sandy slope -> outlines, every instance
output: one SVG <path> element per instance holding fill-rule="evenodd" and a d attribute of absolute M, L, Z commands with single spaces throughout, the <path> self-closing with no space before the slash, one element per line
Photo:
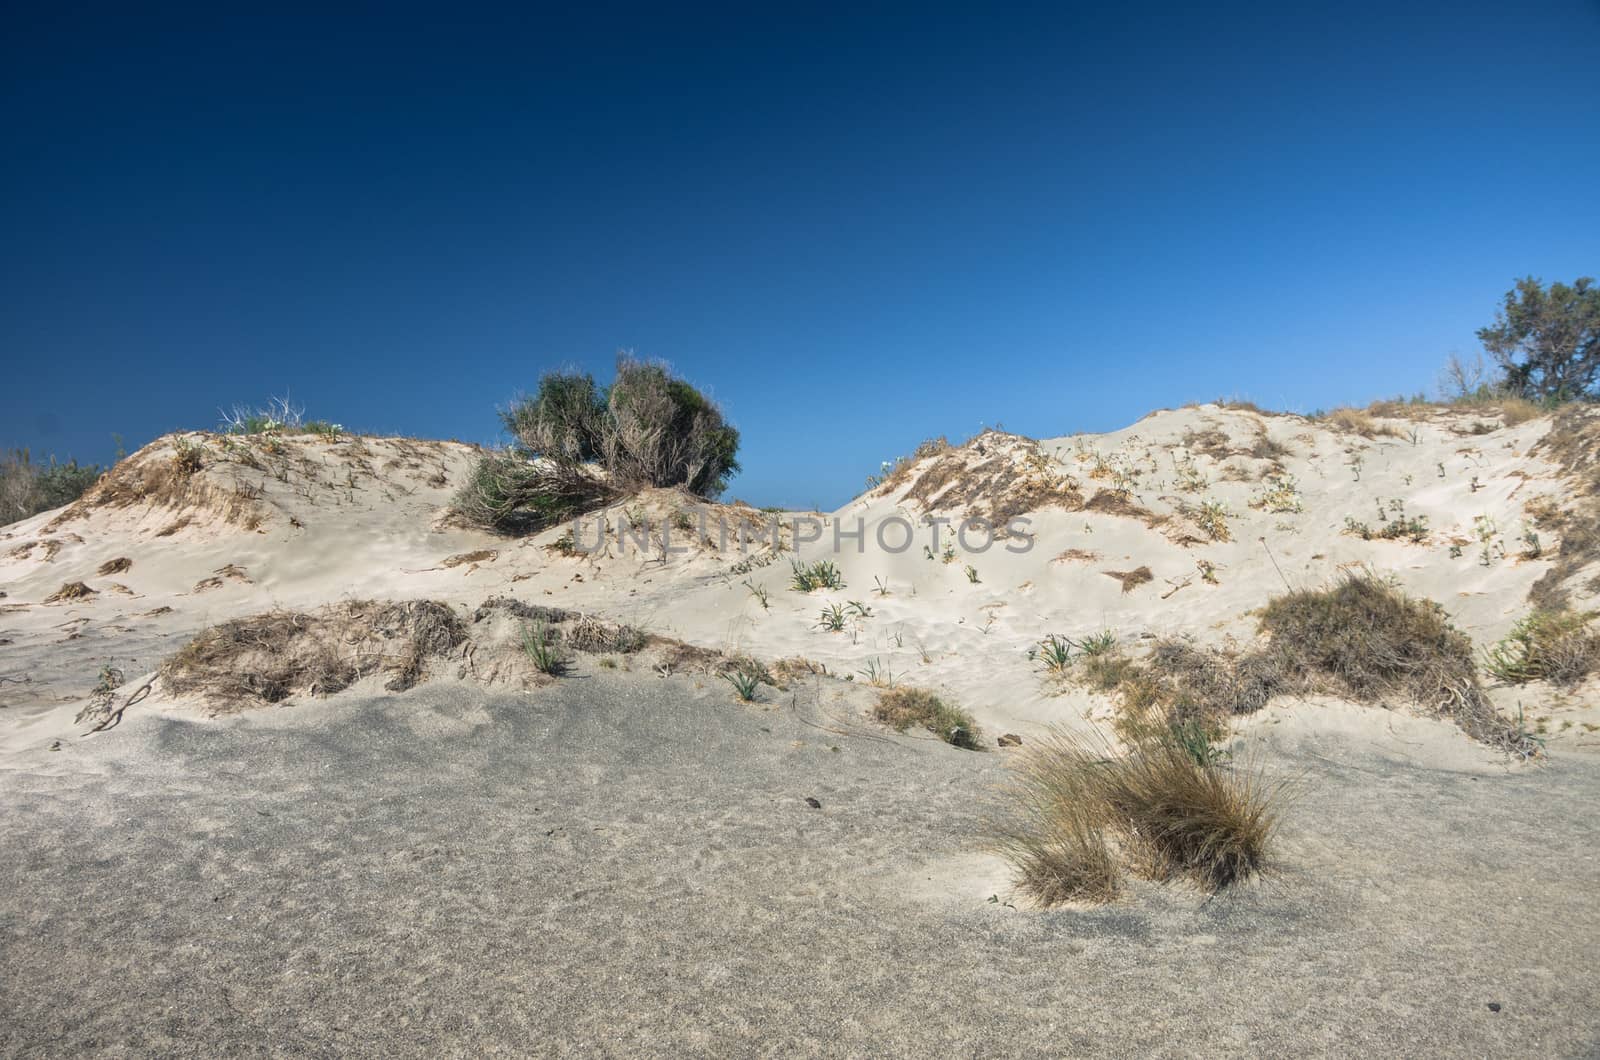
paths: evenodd
<path fill-rule="evenodd" d="M 726 505 L 708 509 L 692 532 L 669 529 L 670 551 L 609 540 L 604 551 L 570 557 L 553 548 L 567 529 L 509 540 L 450 525 L 447 501 L 476 454 L 467 445 L 394 439 L 288 437 L 277 443 L 187 436 L 204 446 L 202 468 L 178 491 L 162 479 L 145 498 L 126 484 L 164 469 L 179 439 L 162 439 L 119 466 L 115 482 L 61 513 L 49 513 L 0 531 L 0 716 L 0 746 L 28 746 L 60 738 L 105 663 L 141 675 L 199 627 L 272 607 L 307 608 L 348 597 L 435 598 L 470 608 L 497 594 L 598 612 L 697 644 L 772 658 L 803 655 L 849 677 L 870 668 L 954 694 L 993 732 L 1078 722 L 1106 704 L 1044 682 L 1028 653 L 1046 633 L 1078 635 L 1110 627 L 1130 643 L 1147 634 L 1183 633 L 1210 640 L 1253 635 L 1252 611 L 1286 586 L 1322 585 L 1343 568 L 1365 564 L 1396 577 L 1409 590 L 1439 601 L 1480 645 L 1493 642 L 1526 610 L 1528 589 L 1548 570 L 1557 535 L 1541 532 L 1541 559 L 1523 541 L 1539 503 L 1570 504 L 1561 469 L 1539 445 L 1549 418 L 1504 428 L 1493 415 L 1444 412 L 1378 424 L 1394 433 L 1370 437 L 1298 417 L 1205 405 L 1154 414 L 1120 432 L 1032 441 L 994 433 L 927 458 L 832 514 L 787 513 L 784 554 L 739 546 L 735 527 L 772 516 Z M 1508 710 L 1520 702 L 1562 739 L 1591 742 L 1589 698 L 1527 687 L 1494 693 Z M 980 550 L 983 534 L 934 539 L 929 516 L 957 521 L 969 514 L 1023 514 L 1028 532 Z M 790 559 L 836 561 L 847 586 L 803 595 L 788 589 Z M 605 512 L 614 526 L 628 514 L 670 524 L 675 511 L 695 512 L 688 499 L 663 491 Z M 1364 540 L 1345 532 L 1348 517 L 1381 531 L 1387 520 L 1425 518 L 1426 541 Z M 836 634 L 818 628 L 821 609 L 855 600 L 872 612 Z M 1211 540 L 1194 514 L 1206 503 L 1221 505 L 1227 541 Z M 89 599 L 43 602 L 72 580 L 97 590 Z M 1143 569 L 1153 579 L 1128 591 L 1109 573 Z M 1585 573 L 1570 580 L 1579 604 L 1593 598 Z M 917 535 L 898 555 L 879 546 L 904 541 L 897 519 Z M 100 565 L 125 556 L 127 571 L 100 576 Z M 577 537 L 587 546 L 599 524 L 590 519 Z M 159 690 L 144 709 L 163 709 Z M 767 609 L 751 593 L 766 588 Z"/>
<path fill-rule="evenodd" d="M 1586 1056 L 1600 1044 L 1593 898 L 1600 876 L 1593 806 L 1600 793 L 1600 763 L 1579 753 L 1534 770 L 1443 770 L 1395 760 L 1358 734 L 1310 730 L 1273 742 L 1270 761 L 1302 777 L 1273 878 L 1212 900 L 1178 887 L 1146 887 L 1112 907 L 1037 912 L 987 900 L 1006 891 L 994 865 L 977 853 L 982 808 L 1007 756 L 965 752 L 853 723 L 867 690 L 825 685 L 747 708 L 684 679 L 623 674 L 564 681 L 531 695 L 494 695 L 446 681 L 382 699 L 346 698 L 208 721 L 147 711 L 115 732 L 0 771 L 0 1055 L 327 1056 L 611 1055 Z"/>

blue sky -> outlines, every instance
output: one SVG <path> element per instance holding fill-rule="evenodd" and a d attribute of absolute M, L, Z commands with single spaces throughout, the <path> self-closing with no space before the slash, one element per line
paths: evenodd
<path fill-rule="evenodd" d="M 1528 4 L 1099 6 L 817 7 L 760 15 L 758 7 L 526 9 L 373 7 L 365 14 L 234 15 L 172 6 L 139 15 L 17 8 L 0 43 L 0 259 L 1 443 L 104 462 L 120 433 L 131 448 L 173 428 L 214 426 L 218 407 L 290 391 L 313 415 L 364 430 L 495 441 L 495 408 L 554 366 L 577 364 L 605 375 L 619 347 L 666 360 L 716 396 L 745 438 L 732 493 L 758 503 L 841 504 L 879 463 L 936 434 L 964 436 L 988 424 L 1039 436 L 1120 427 L 1153 408 L 1229 395 L 1298 411 L 1430 388 L 1448 354 L 1467 353 L 1516 276 L 1569 280 L 1600 271 L 1600 4 L 1535 0 Z"/>

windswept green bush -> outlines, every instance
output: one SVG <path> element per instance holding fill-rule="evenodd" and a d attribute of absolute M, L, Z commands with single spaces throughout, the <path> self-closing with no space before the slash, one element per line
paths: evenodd
<path fill-rule="evenodd" d="M 33 463 L 28 449 L 14 449 L 0 456 L 0 526 L 69 504 L 77 499 L 97 480 L 104 470 L 97 465 L 79 465 L 74 459 L 60 464 L 52 456 L 46 466 Z"/>
<path fill-rule="evenodd" d="M 584 464 L 562 461 L 530 460 L 512 451 L 484 453 L 454 498 L 454 509 L 470 524 L 507 533 L 534 533 L 610 503 L 619 493 L 613 485 Z"/>
<path fill-rule="evenodd" d="M 702 498 L 719 496 L 737 469 L 738 433 L 710 400 L 688 383 L 673 376 L 664 364 L 622 357 L 611 386 L 601 388 L 588 373 L 551 373 L 543 376 L 536 394 L 516 400 L 501 416 L 514 441 L 507 451 L 487 454 L 456 500 L 456 509 L 471 522 L 506 531 L 537 530 L 604 504 L 623 494 L 645 488 L 679 486 Z"/>

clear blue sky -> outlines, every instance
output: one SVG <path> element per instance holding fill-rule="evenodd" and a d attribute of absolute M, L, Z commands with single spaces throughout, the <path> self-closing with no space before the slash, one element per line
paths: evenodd
<path fill-rule="evenodd" d="M 942 11 L 930 5 L 697 9 L 508 10 L 372 5 L 367 14 L 238 16 L 168 5 L 123 15 L 60 4 L 13 7 L 0 43 L 0 356 L 0 443 L 106 461 L 116 432 L 132 447 L 172 428 L 214 426 L 217 408 L 290 390 L 313 414 L 357 429 L 494 441 L 496 407 L 551 367 L 577 363 L 605 375 L 618 347 L 665 359 L 716 396 L 743 434 L 743 471 L 730 492 L 758 503 L 840 504 L 878 464 L 933 434 L 967 435 L 985 423 L 1036 435 L 1117 428 L 1152 408 L 1227 395 L 1300 410 L 1427 388 L 1450 352 L 1471 354 L 1501 295 L 1519 275 L 1568 280 L 1600 270 L 1600 4 L 1536 0 L 1523 4 L 1245 4 Z"/>

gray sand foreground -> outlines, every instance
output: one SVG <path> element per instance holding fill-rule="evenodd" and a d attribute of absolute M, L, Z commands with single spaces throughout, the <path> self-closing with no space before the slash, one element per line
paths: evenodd
<path fill-rule="evenodd" d="M 495 698 L 459 685 L 429 685 L 402 696 L 314 703 L 211 722 L 132 712 L 113 733 L 0 761 L 0 1054 L 19 1055 L 521 1055 L 534 1054 L 939 1055 L 1594 1055 L 1597 1045 L 1600 761 L 1566 754 L 1542 768 L 1484 775 L 1396 766 L 1340 736 L 1272 759 L 1303 775 L 1272 880 L 1219 898 L 1149 885 L 1112 907 L 1044 912 L 1012 907 L 979 845 L 983 805 L 1004 770 L 1003 753 L 973 754 L 840 721 L 849 705 L 776 695 L 765 711 L 729 703 L 725 689 L 607 674 Z"/>

